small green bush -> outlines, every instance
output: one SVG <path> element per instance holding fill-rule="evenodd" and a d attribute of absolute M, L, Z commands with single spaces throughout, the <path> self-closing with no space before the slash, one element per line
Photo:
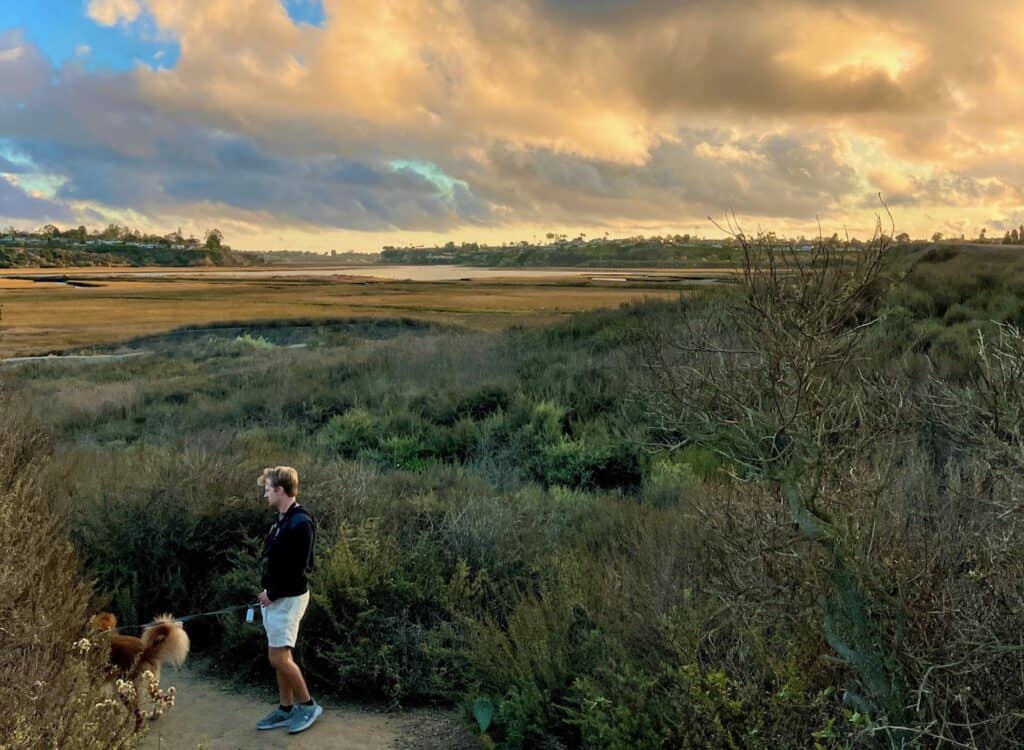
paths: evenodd
<path fill-rule="evenodd" d="M 457 633 L 440 601 L 445 580 L 437 559 L 424 542 L 402 548 L 394 537 L 382 532 L 376 522 L 368 520 L 357 526 L 344 526 L 322 558 L 312 586 L 316 607 L 305 626 L 314 655 L 310 668 L 340 693 L 369 692 L 398 702 L 414 695 L 420 699 L 453 698 L 460 683 Z"/>
<path fill-rule="evenodd" d="M 557 748 L 575 745 L 577 734 L 563 719 L 564 706 L 585 654 L 593 644 L 569 592 L 546 590 L 539 595 L 524 598 L 509 616 L 505 625 L 490 619 L 475 623 L 469 631 L 469 658 L 478 681 L 473 693 L 490 697 L 495 701 L 494 734 L 501 747 L 516 750 L 527 748 Z"/>
<path fill-rule="evenodd" d="M 318 442 L 325 448 L 335 454 L 347 457 L 355 457 L 367 450 L 377 447 L 380 435 L 377 418 L 368 410 L 361 408 L 354 408 L 340 415 L 331 417 L 317 435 Z"/>
<path fill-rule="evenodd" d="M 697 480 L 696 474 L 688 463 L 667 457 L 660 457 L 652 461 L 650 470 L 645 478 L 641 497 L 644 503 L 656 507 L 666 507 L 677 504 L 685 492 L 696 484 Z"/>
<path fill-rule="evenodd" d="M 459 400 L 455 408 L 456 414 L 463 418 L 467 417 L 475 421 L 479 421 L 488 417 L 496 412 L 506 409 L 510 402 L 510 396 L 503 386 L 495 384 L 484 386 L 463 396 Z"/>
<path fill-rule="evenodd" d="M 735 748 L 779 747 L 771 742 L 758 742 L 758 728 L 747 723 L 753 718 L 736 694 L 736 687 L 720 669 L 704 673 L 694 664 L 665 664 L 659 672 L 652 674 L 639 673 L 634 665 L 627 662 L 616 669 L 602 673 L 603 684 L 592 678 L 580 678 L 573 684 L 573 700 L 579 707 L 569 712 L 569 720 L 580 727 L 583 746 L 603 750 L 629 750 L 633 748 L 677 748 L 681 750 L 702 750 L 706 748 Z M 612 687 L 614 698 L 607 697 L 605 684 Z"/>
<path fill-rule="evenodd" d="M 255 349 L 268 350 L 277 348 L 276 345 L 260 335 L 244 333 L 234 339 L 235 342 L 251 347 Z"/>

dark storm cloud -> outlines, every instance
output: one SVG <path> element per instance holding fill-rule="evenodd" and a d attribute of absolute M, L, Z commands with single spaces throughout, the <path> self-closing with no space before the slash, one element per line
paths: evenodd
<path fill-rule="evenodd" d="M 556 222 L 628 226 L 632 222 L 667 223 L 735 209 L 748 215 L 809 220 L 821 213 L 841 216 L 872 193 L 874 172 L 895 206 L 1021 204 L 1019 159 L 1024 103 L 1018 83 L 1024 51 L 1012 32 L 1022 4 L 941 0 L 770 2 L 763 0 L 515 0 L 505 3 L 410 0 L 323 0 L 323 24 L 295 23 L 281 4 L 202 0 L 140 0 L 136 3 L 101 3 L 107 20 L 131 32 L 130 5 L 181 46 L 181 57 L 165 71 L 143 67 L 126 74 L 96 73 L 71 65 L 55 69 L 19 31 L 0 32 L 0 134 L 42 172 L 66 178 L 58 196 L 84 215 L 93 208 L 130 209 L 149 216 L 226 213 L 260 222 L 349 229 L 433 229 Z"/>
<path fill-rule="evenodd" d="M 393 228 L 430 229 L 485 220 L 488 207 L 467 195 L 464 187 L 455 195 L 415 172 L 394 170 L 384 163 L 370 164 L 325 153 L 290 157 L 275 155 L 249 137 L 213 128 L 169 120 L 140 97 L 134 77 L 123 75 L 90 76 L 76 70 L 50 70 L 45 59 L 26 53 L 32 67 L 47 69 L 47 84 L 34 90 L 27 101 L 16 106 L 0 106 L 0 130 L 19 152 L 32 160 L 35 171 L 67 178 L 59 192 L 60 200 L 102 204 L 155 216 L 193 204 L 217 204 L 244 211 L 264 212 L 288 221 L 365 230 Z M 28 196 L 4 182 L 8 216 L 57 216 L 55 206 Z M 25 171 L 5 159 L 0 165 L 0 171 Z M 0 57 L 0 78 L 11 67 Z M 65 206 L 59 216 L 69 216 Z"/>
<path fill-rule="evenodd" d="M 657 147 L 645 165 L 617 164 L 543 151 L 501 148 L 494 149 L 486 168 L 470 176 L 483 197 L 536 219 L 583 220 L 600 223 L 624 214 L 643 221 L 671 222 L 684 217 L 718 214 L 736 208 L 754 216 L 783 216 L 809 220 L 857 192 L 858 181 L 855 172 L 844 163 L 835 143 L 824 134 L 780 135 L 735 140 L 721 130 L 679 131 L 675 141 Z"/>

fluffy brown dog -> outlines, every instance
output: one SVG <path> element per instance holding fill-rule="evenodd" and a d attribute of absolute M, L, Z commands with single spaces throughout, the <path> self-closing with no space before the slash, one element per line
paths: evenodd
<path fill-rule="evenodd" d="M 111 634 L 109 659 L 113 675 L 135 681 L 147 670 L 153 673 L 155 680 L 159 684 L 161 664 L 180 666 L 185 660 L 190 649 L 190 640 L 181 623 L 175 622 L 170 615 L 161 615 L 154 620 L 154 624 L 144 629 L 141 638 L 117 633 Z M 117 624 L 116 616 L 108 612 L 102 612 L 93 616 L 90 622 L 92 626 L 101 631 L 113 630 Z"/>

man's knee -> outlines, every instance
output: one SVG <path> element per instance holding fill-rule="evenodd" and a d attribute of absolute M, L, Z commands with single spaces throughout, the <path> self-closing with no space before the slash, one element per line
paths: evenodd
<path fill-rule="evenodd" d="M 268 647 L 268 659 L 272 667 L 276 669 L 282 667 L 291 661 L 291 650 L 287 647 Z"/>

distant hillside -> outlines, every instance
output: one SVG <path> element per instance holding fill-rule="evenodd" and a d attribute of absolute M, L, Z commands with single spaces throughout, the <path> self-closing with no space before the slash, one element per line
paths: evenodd
<path fill-rule="evenodd" d="M 429 247 L 384 247 L 379 256 L 379 263 L 407 265 L 457 265 L 487 267 L 586 267 L 599 268 L 688 267 L 692 268 L 733 265 L 741 261 L 741 250 L 732 238 L 714 239 L 695 238 L 685 236 L 641 237 L 623 239 L 559 240 L 546 244 L 524 242 L 498 246 L 468 243 Z M 956 258 L 968 265 L 979 262 L 1024 262 L 1024 246 L 998 242 L 958 241 L 905 241 L 901 239 L 892 248 L 892 259 L 898 263 L 935 263 Z M 856 239 L 841 241 L 834 235 L 823 240 L 827 244 L 836 244 L 844 251 L 855 251 L 866 243 Z M 799 252 L 810 252 L 818 241 L 801 238 L 779 241 Z"/>
<path fill-rule="evenodd" d="M 960 242 L 916 242 L 893 245 L 891 252 L 891 259 L 901 271 L 920 266 L 945 269 L 946 273 L 953 275 L 965 274 L 974 278 L 980 274 L 1001 273 L 1007 276 L 1018 273 L 1024 273 L 1024 246 L 992 243 Z"/>
<path fill-rule="evenodd" d="M 0 268 L 42 267 L 46 268 L 63 267 L 109 266 L 114 267 L 164 266 L 175 267 L 258 265 L 264 262 L 261 258 L 227 249 L 149 247 L 113 242 L 108 244 L 89 244 L 88 249 L 56 245 L 12 245 L 0 246 Z"/>
<path fill-rule="evenodd" d="M 446 264 L 494 267 L 607 267 L 714 266 L 732 261 L 734 252 L 730 240 L 703 240 L 689 237 L 667 238 L 650 238 L 573 240 L 539 244 L 521 243 L 517 245 L 490 246 L 467 243 L 457 246 L 452 243 L 434 248 L 403 248 L 385 247 L 380 254 L 380 263 L 411 265 L 425 265 Z"/>
<path fill-rule="evenodd" d="M 329 253 L 308 251 L 275 250 L 273 251 L 245 251 L 246 255 L 254 256 L 271 265 L 312 265 L 321 266 L 326 264 L 335 265 L 371 265 L 379 262 L 379 254 L 349 251 L 339 252 L 333 250 Z"/>

